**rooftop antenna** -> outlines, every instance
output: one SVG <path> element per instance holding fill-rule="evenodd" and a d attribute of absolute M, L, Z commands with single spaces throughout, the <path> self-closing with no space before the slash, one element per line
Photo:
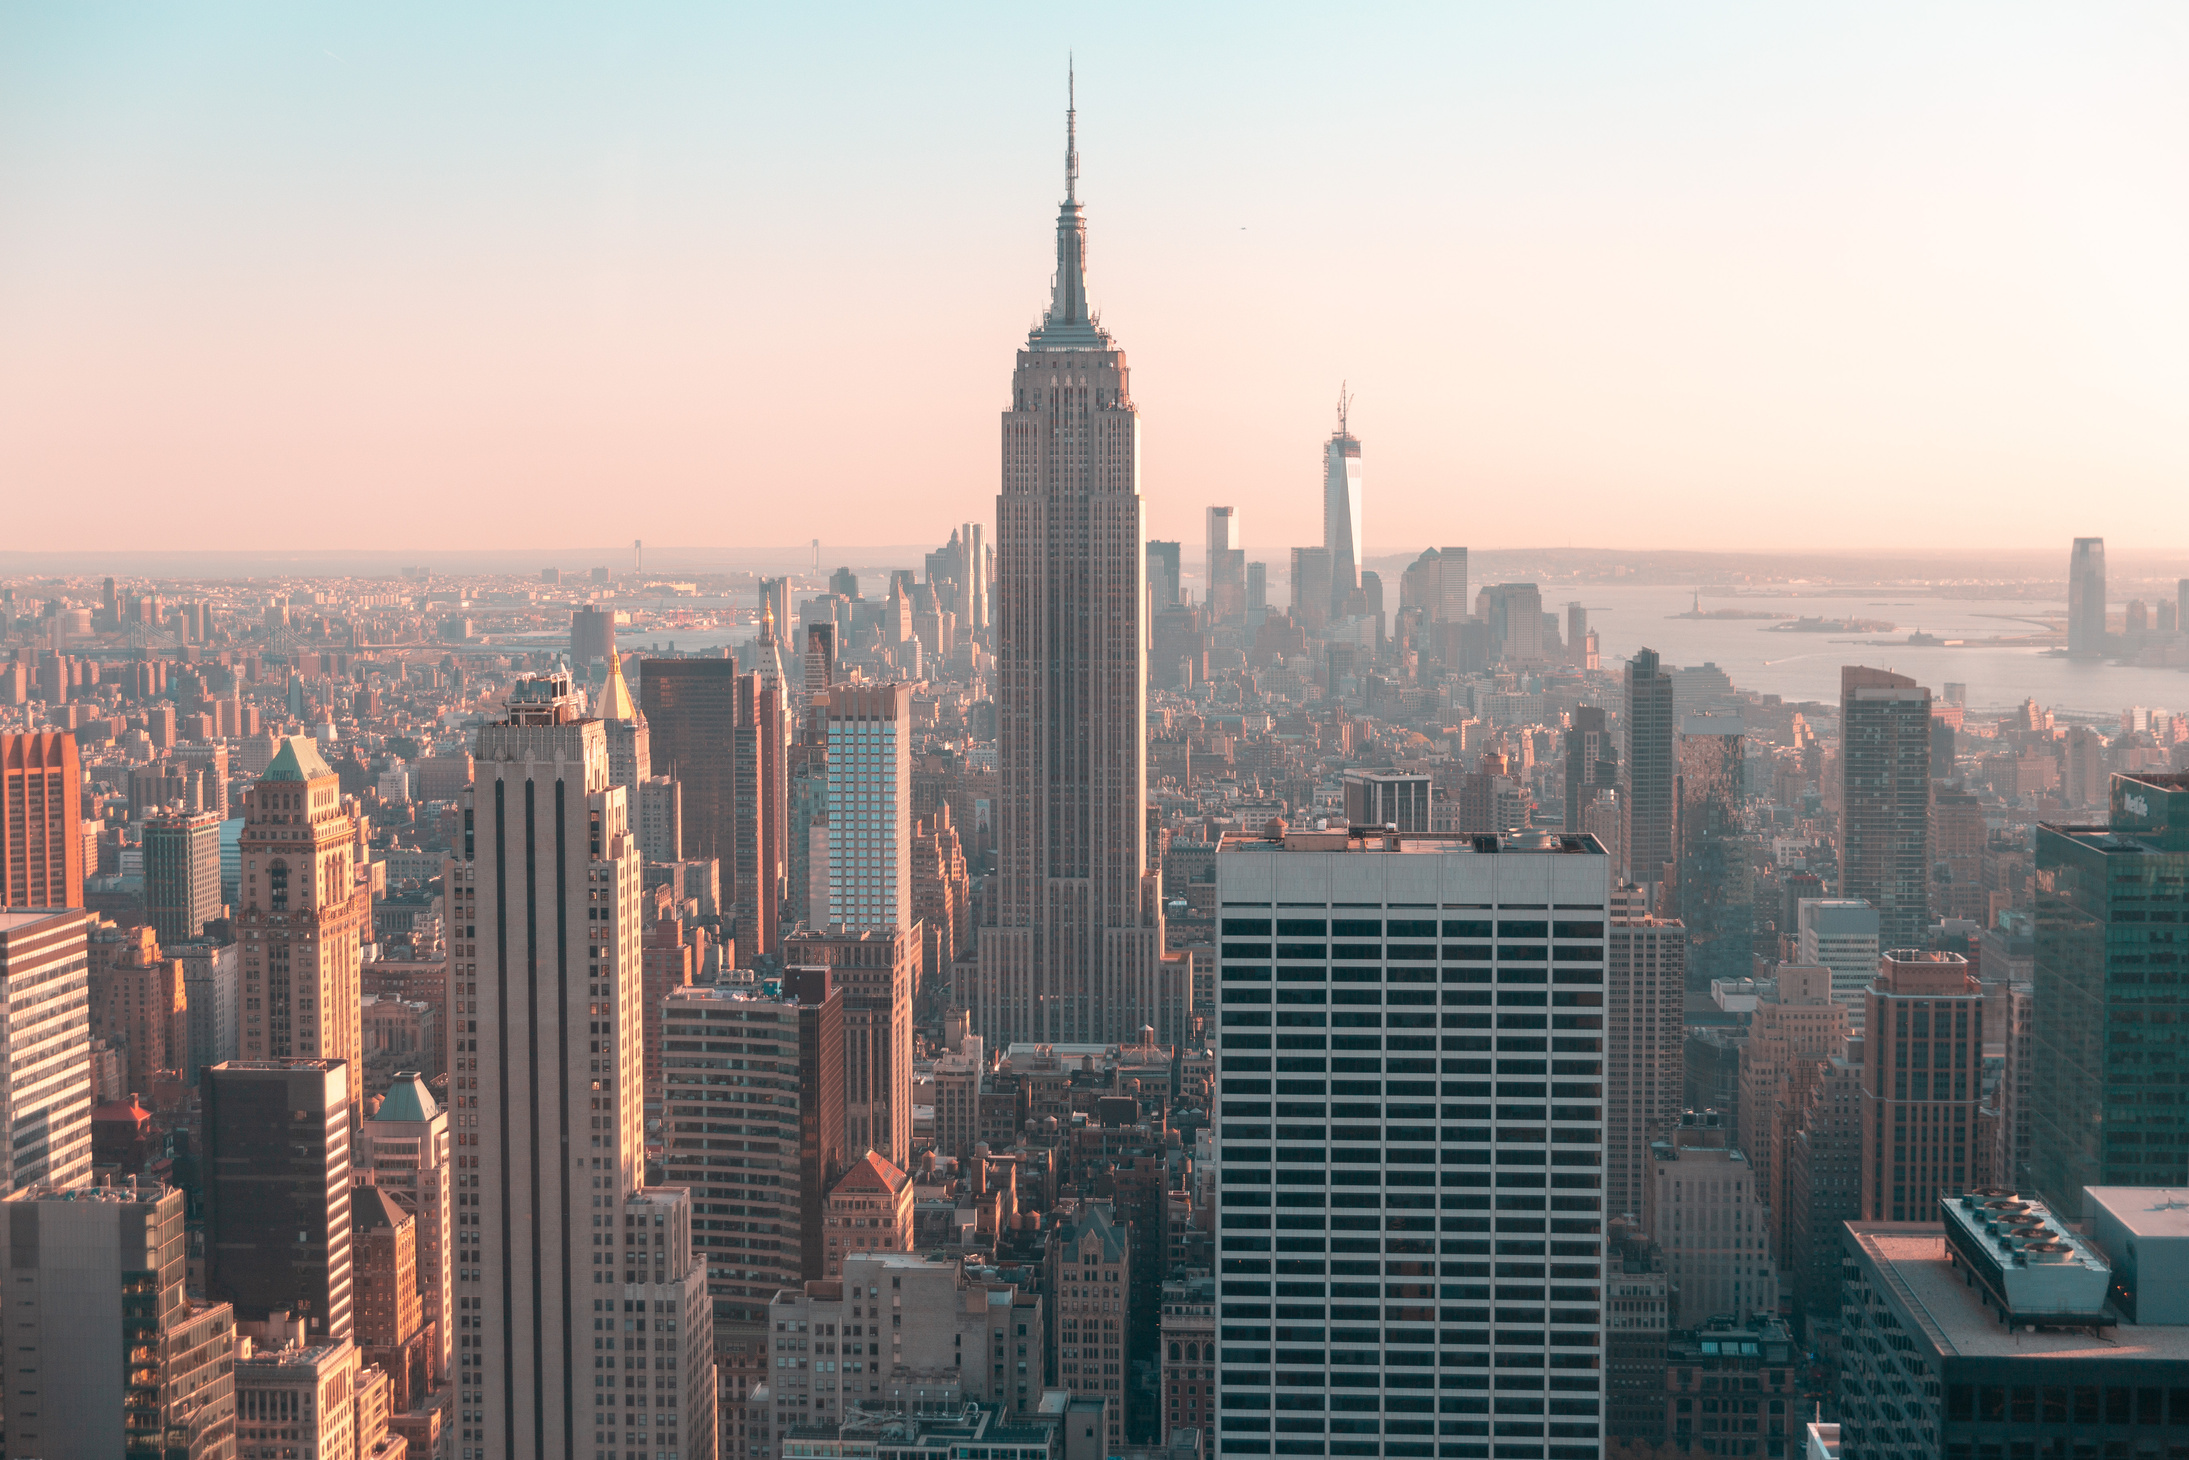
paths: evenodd
<path fill-rule="evenodd" d="M 1068 51 L 1068 92 L 1066 172 L 1067 186 L 1067 203 L 1076 202 L 1076 183 L 1079 173 L 1079 161 L 1076 145 L 1076 67 L 1072 54 Z"/>
<path fill-rule="evenodd" d="M 1353 398 L 1346 387 L 1346 382 L 1341 381 L 1341 390 L 1338 400 L 1337 412 L 1338 422 L 1338 433 L 1341 437 L 1348 435 L 1348 421 L 1350 406 Z"/>

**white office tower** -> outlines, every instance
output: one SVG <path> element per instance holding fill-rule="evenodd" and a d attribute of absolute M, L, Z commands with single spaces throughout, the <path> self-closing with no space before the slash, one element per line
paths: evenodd
<path fill-rule="evenodd" d="M 702 1266 L 690 1253 L 690 1195 L 681 1189 L 644 1189 L 640 856 L 623 788 L 611 784 L 604 726 L 583 718 L 566 675 L 518 681 L 504 722 L 480 728 L 464 860 L 451 868 L 452 923 L 476 930 L 452 960 L 452 1110 L 457 1196 L 457 1460 L 553 1455 L 607 1460 L 634 1452 L 711 1460 L 714 1454 L 712 1328 Z"/>
<path fill-rule="evenodd" d="M 4 1066 L 0 1066 L 0 1121 L 9 1138 L 6 1166 L 0 1170 L 0 1194 L 44 1184 L 63 1189 L 87 1184 L 92 1174 L 91 1130 L 92 1076 L 88 1057 L 89 1033 L 86 914 L 80 909 L 0 910 L 0 987 L 6 994 Z"/>
<path fill-rule="evenodd" d="M 828 748 L 828 855 L 826 925 L 831 928 L 907 928 L 911 922 L 911 686 L 901 683 L 876 685 L 848 684 L 833 686 L 826 693 Z"/>
<path fill-rule="evenodd" d="M 1880 918 L 1877 909 L 1864 899 L 1800 899 L 1797 910 L 1798 963 L 1831 968 L 1832 999 L 1848 1009 L 1850 1030 L 1859 1034 L 1864 1028 L 1866 1012 L 1865 993 L 1877 975 L 1881 954 Z"/>
<path fill-rule="evenodd" d="M 1324 545 L 1331 557 L 1331 611 L 1334 616 L 1345 614 L 1350 596 L 1358 590 L 1361 565 L 1362 499 L 1363 488 L 1361 442 L 1347 428 L 1351 397 L 1341 389 L 1336 430 L 1325 444 Z"/>
<path fill-rule="evenodd" d="M 1603 1450 L 1602 1036 L 1609 888 L 1601 849 L 1590 837 L 1523 833 L 1516 837 L 1290 832 L 1279 839 L 1226 836 L 1216 858 L 1220 920 L 1219 1159 L 1220 1455 L 1373 1452 L 1468 1457 L 1495 1455 L 1522 1460 L 1594 1460 Z"/>

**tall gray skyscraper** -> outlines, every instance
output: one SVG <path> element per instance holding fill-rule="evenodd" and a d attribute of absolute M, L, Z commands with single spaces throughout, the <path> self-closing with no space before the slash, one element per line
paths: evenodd
<path fill-rule="evenodd" d="M 487 1456 L 580 1455 L 601 1444 L 673 1447 L 682 1439 L 703 1457 L 712 1425 L 711 1319 L 702 1266 L 691 1259 L 689 1191 L 644 1186 L 640 856 L 623 789 L 610 783 L 607 742 L 600 721 L 582 718 L 567 676 L 518 681 L 504 722 L 478 731 L 472 801 L 466 812 L 465 855 L 448 873 L 452 921 L 476 936 L 459 943 L 451 971 L 453 1067 L 450 1077 L 458 1215 L 455 1286 L 459 1313 L 470 1317 L 482 1346 L 458 1350 L 459 1446 Z M 611 1391 L 595 1383 L 590 1342 L 611 1321 L 625 1334 L 647 1327 L 662 1358 L 653 1390 Z"/>
<path fill-rule="evenodd" d="M 1672 681 L 1654 650 L 1643 648 L 1630 660 L 1626 673 L 1625 751 L 1626 821 L 1623 843 L 1627 880 L 1640 886 L 1662 881 L 1664 864 L 1672 860 L 1676 786 L 1674 699 Z"/>
<path fill-rule="evenodd" d="M 199 937 L 206 923 L 222 917 L 220 815 L 212 810 L 156 816 L 144 822 L 143 837 L 146 903 L 150 920 L 162 943 L 177 943 Z"/>
<path fill-rule="evenodd" d="M 1052 303 L 1017 357 L 1011 404 L 1002 417 L 995 630 L 1001 788 L 996 926 L 982 929 L 979 1028 L 992 1042 L 1117 1040 L 1155 1021 L 1161 935 L 1156 890 L 1146 871 L 1145 774 L 1146 585 L 1136 411 L 1130 400 L 1126 359 L 1089 310 L 1085 277 L 1086 227 L 1077 193 L 1076 110 L 1068 112 L 1065 198 L 1058 217 Z"/>
<path fill-rule="evenodd" d="M 1159 608 L 1178 607 L 1181 602 L 1181 543 L 1174 541 L 1151 541 L 1146 544 L 1149 581 L 1154 603 Z"/>
<path fill-rule="evenodd" d="M 2102 654 L 2106 646 L 2106 577 L 2103 538 L 2075 538 L 2072 548 L 2068 582 L 2069 629 L 2068 644 L 2070 655 L 2095 656 Z"/>
<path fill-rule="evenodd" d="M 1350 397 L 1341 387 L 1337 427 L 1325 445 L 1324 516 L 1324 545 L 1330 556 L 1330 594 L 1332 615 L 1343 615 L 1358 584 L 1361 562 L 1362 496 L 1363 492 L 1361 442 L 1348 431 Z"/>
<path fill-rule="evenodd" d="M 1842 671 L 1841 752 L 1840 896 L 1867 900 L 1878 911 L 1881 952 L 1921 948 L 1928 923 L 1930 692 L 1908 677 L 1872 668 L 1845 666 Z"/>
<path fill-rule="evenodd" d="M 1562 829 L 1570 834 L 1584 830 L 1582 813 L 1602 792 L 1617 790 L 1617 750 L 1608 731 L 1606 711 L 1598 706 L 1578 706 L 1573 712 L 1565 740 L 1565 805 Z"/>
<path fill-rule="evenodd" d="M 1690 946 L 1689 965 L 1699 977 L 1737 979 L 1749 976 L 1752 956 L 1753 898 L 1749 866 L 1751 849 L 1742 819 L 1744 726 L 1736 716 L 1687 716 L 1679 739 L 1676 808 L 1677 911 L 1687 930 Z"/>
<path fill-rule="evenodd" d="M 1327 547 L 1297 547 L 1292 550 L 1291 576 L 1292 582 L 1292 617 L 1304 629 L 1316 632 L 1326 627 L 1331 615 L 1331 603 L 1335 597 L 1332 554 Z"/>
<path fill-rule="evenodd" d="M 1245 562 L 1239 534 L 1240 526 L 1236 509 L 1229 506 L 1210 506 L 1206 512 L 1205 570 L 1207 578 L 1207 602 L 1210 614 L 1218 620 L 1236 617 L 1245 607 Z"/>

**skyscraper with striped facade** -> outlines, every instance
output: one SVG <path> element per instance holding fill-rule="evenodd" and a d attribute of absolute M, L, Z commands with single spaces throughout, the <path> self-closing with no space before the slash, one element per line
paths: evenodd
<path fill-rule="evenodd" d="M 1505 838 L 1350 831 L 1225 838 L 1216 857 L 1221 944 L 1218 1102 L 1220 1455 L 1355 1454 L 1490 1457 L 1516 1460 L 1592 1460 L 1602 1453 L 1604 1017 L 1609 889 L 1603 851 L 1591 837 L 1525 833 Z"/>

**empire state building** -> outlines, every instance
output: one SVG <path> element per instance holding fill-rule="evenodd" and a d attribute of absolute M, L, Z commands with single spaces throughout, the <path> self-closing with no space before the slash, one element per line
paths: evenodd
<path fill-rule="evenodd" d="M 1017 354 L 1010 407 L 1003 413 L 995 604 L 1000 792 L 997 925 L 981 930 L 977 1025 L 991 1042 L 1126 1042 L 1157 1021 L 1161 936 L 1158 878 L 1145 867 L 1145 662 L 1147 609 L 1136 412 L 1130 400 L 1126 358 L 1089 310 L 1086 282 L 1086 225 L 1077 193 L 1076 110 L 1067 110 L 1066 198 L 1056 224 L 1056 267 L 1049 310 Z"/>

